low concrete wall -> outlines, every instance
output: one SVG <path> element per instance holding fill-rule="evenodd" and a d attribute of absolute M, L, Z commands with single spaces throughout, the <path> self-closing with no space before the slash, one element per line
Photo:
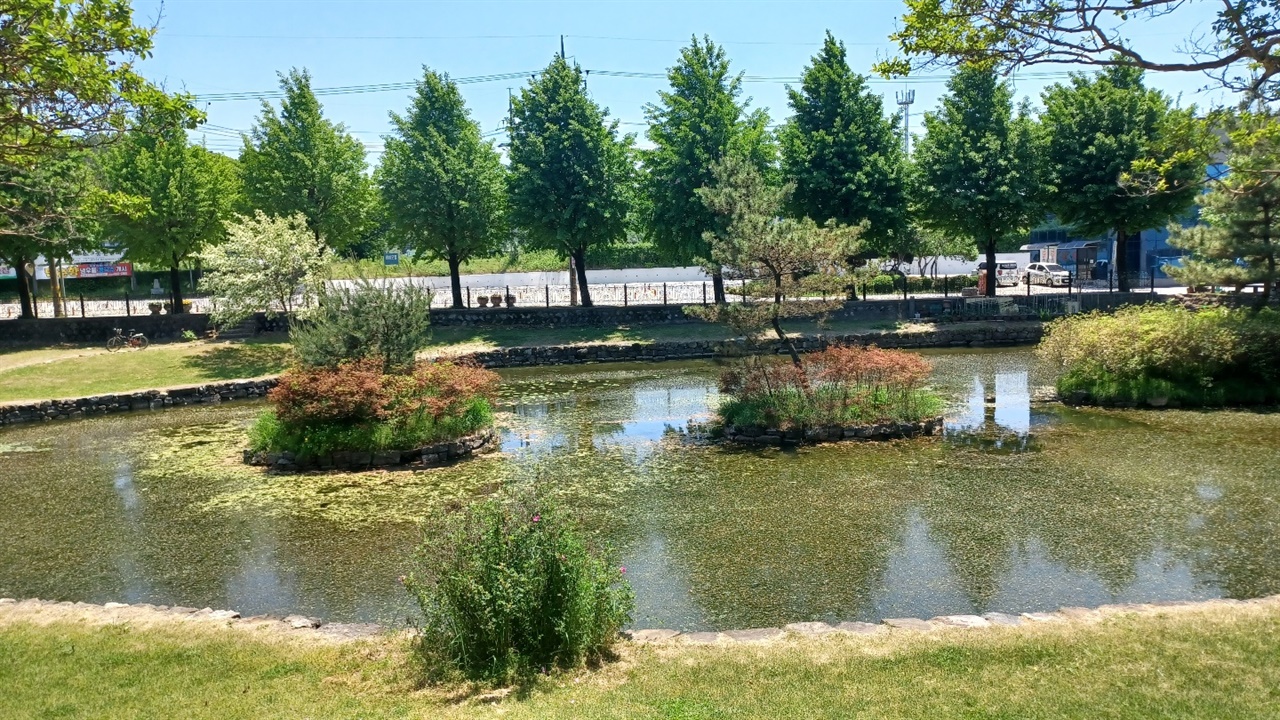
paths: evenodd
<path fill-rule="evenodd" d="M 277 382 L 276 377 L 250 380 L 238 380 L 194 386 L 77 398 L 20 403 L 0 404 L 0 426 L 31 422 L 81 418 L 135 410 L 159 409 L 196 404 L 218 403 L 236 399 L 263 397 Z"/>
<path fill-rule="evenodd" d="M 179 338 L 184 330 L 190 330 L 202 337 L 211 326 L 208 314 L 185 314 L 137 315 L 126 317 L 45 318 L 31 320 L 8 320 L 0 322 L 0 344 L 40 344 L 105 342 L 115 334 L 113 328 L 133 329 L 146 335 L 149 340 L 166 340 Z"/>

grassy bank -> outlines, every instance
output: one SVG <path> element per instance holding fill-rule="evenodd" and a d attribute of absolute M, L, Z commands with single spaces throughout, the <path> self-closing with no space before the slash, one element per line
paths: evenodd
<path fill-rule="evenodd" d="M 288 345 L 278 341 L 207 342 L 156 344 L 143 351 L 127 350 L 111 354 L 97 346 L 19 350 L 0 350 L 0 402 L 73 397 L 255 377 L 280 373 L 287 363 Z"/>
<path fill-rule="evenodd" d="M 516 690 L 494 706 L 464 688 L 417 688 L 403 637 L 343 644 L 315 643 L 215 629 L 111 625 L 98 627 L 62 622 L 45 625 L 0 621 L 0 718 L 97 717 L 473 718 L 500 715 L 513 718 L 659 718 L 676 719 L 757 718 L 1104 718 L 1273 718 L 1280 699 L 1280 608 L 1274 604 L 1182 611 L 1156 616 L 1118 616 L 1094 624 L 1077 622 L 920 635 L 896 632 L 877 637 L 835 636 L 762 645 L 626 647 L 619 661 L 593 673 L 553 677 Z"/>

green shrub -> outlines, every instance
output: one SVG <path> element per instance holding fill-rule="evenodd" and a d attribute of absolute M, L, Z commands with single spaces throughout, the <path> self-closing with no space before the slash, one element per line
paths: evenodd
<path fill-rule="evenodd" d="M 1056 386 L 1060 394 L 1105 403 L 1123 402 L 1146 403 L 1163 399 L 1186 405 L 1205 406 L 1262 404 L 1280 401 L 1280 313 L 1268 309 L 1257 313 L 1220 307 L 1195 311 L 1171 304 L 1125 307 L 1110 315 L 1096 312 L 1060 318 L 1049 324 L 1038 353 L 1062 371 Z"/>
<path fill-rule="evenodd" d="M 290 340 L 299 359 L 305 366 L 335 368 L 342 363 L 365 358 L 375 358 L 381 362 L 383 373 L 412 367 L 417 353 L 430 339 L 431 291 L 405 282 L 393 282 L 385 278 L 380 282 L 363 278 L 344 285 L 323 284 L 318 295 L 318 306 L 291 327 Z"/>
<path fill-rule="evenodd" d="M 606 652 L 630 617 L 634 596 L 611 552 L 590 546 L 570 518 L 527 489 L 506 500 L 489 499 L 430 523 L 404 584 L 422 611 L 421 633 L 415 648 L 434 679 L 458 672 L 470 678 L 501 680 L 550 669 L 572 667 Z"/>
<path fill-rule="evenodd" d="M 193 330 L 188 329 L 182 331 L 181 336 L 182 341 L 187 342 L 195 342 L 198 338 L 197 334 Z"/>

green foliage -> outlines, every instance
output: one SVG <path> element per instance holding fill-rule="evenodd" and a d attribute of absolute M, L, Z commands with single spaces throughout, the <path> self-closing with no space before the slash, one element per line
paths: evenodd
<path fill-rule="evenodd" d="M 189 329 L 182 331 L 181 336 L 182 341 L 187 342 L 194 342 L 199 339 L 195 332 Z"/>
<path fill-rule="evenodd" d="M 483 256 L 498 248 L 507 237 L 506 216 L 505 170 L 491 142 L 482 140 L 480 127 L 471 118 L 456 84 L 446 76 L 426 69 L 407 116 L 392 115 L 395 132 L 386 138 L 386 149 L 377 175 L 394 237 L 426 257 L 446 260 L 451 278 L 453 307 L 464 307 L 458 265 L 474 257 Z"/>
<path fill-rule="evenodd" d="M 1111 230 L 1120 239 L 1144 228 L 1161 226 L 1189 209 L 1201 187 L 1207 157 L 1207 135 L 1191 109 L 1175 109 L 1170 99 L 1159 91 L 1143 87 L 1143 71 L 1129 67 L 1112 67 L 1093 76 L 1074 75 L 1069 85 L 1056 84 L 1044 91 L 1042 125 L 1048 189 L 1047 204 L 1058 219 L 1086 237 L 1104 236 Z M 1127 252 L 1115 254 L 1115 268 L 1120 290 L 1128 290 L 1131 268 L 1127 267 Z"/>
<path fill-rule="evenodd" d="M 1280 401 L 1280 313 L 1269 309 L 1256 314 L 1222 308 L 1193 311 L 1172 304 L 1126 307 L 1111 315 L 1092 313 L 1059 318 L 1049 325 L 1038 353 L 1062 370 L 1057 389 L 1065 396 L 1079 394 L 1096 402 L 1145 402 L 1165 400 L 1188 405 L 1237 405 Z"/>
<path fill-rule="evenodd" d="M 366 358 L 375 359 L 386 373 L 413 367 L 417 351 L 424 348 L 430 338 L 431 292 L 410 282 L 397 282 L 384 278 L 380 280 L 362 278 L 352 282 L 321 284 L 318 289 L 316 307 L 307 314 L 305 319 L 294 322 L 290 330 L 290 340 L 300 361 L 306 366 L 335 368 L 344 362 Z"/>
<path fill-rule="evenodd" d="M 784 176 L 796 186 L 788 205 L 794 213 L 824 224 L 830 219 L 849 226 L 867 221 L 865 252 L 881 257 L 892 257 L 907 253 L 910 242 L 907 212 L 908 166 L 897 118 L 884 118 L 881 96 L 870 89 L 864 77 L 852 71 L 847 62 L 845 47 L 828 31 L 822 49 L 805 69 L 800 88 L 788 88 L 789 102 L 795 114 L 779 132 Z"/>
<path fill-rule="evenodd" d="M 476 432 L 493 424 L 492 398 L 499 379 L 496 374 L 473 365 L 444 362 L 418 364 L 405 374 L 385 374 L 377 361 L 365 360 L 344 363 L 332 368 L 296 367 L 286 372 L 268 396 L 275 409 L 261 415 L 250 431 L 250 449 L 269 452 L 288 451 L 306 457 L 341 451 L 366 452 L 388 450 L 406 451 Z"/>
<path fill-rule="evenodd" d="M 184 305 L 178 271 L 205 247 L 223 241 L 240 189 L 237 161 L 188 142 L 185 118 L 169 113 L 147 113 L 123 140 L 109 150 L 102 162 L 103 187 L 109 195 L 101 234 L 125 247 L 128 260 L 162 266 L 170 271 L 171 304 L 178 309 Z"/>
<path fill-rule="evenodd" d="M 295 69 L 280 77 L 284 97 L 278 114 L 264 100 L 260 118 L 251 130 L 240 157 L 248 207 L 275 216 L 302 215 L 315 238 L 336 251 L 344 251 L 363 237 L 374 196 L 371 180 L 367 176 L 364 146 L 340 125 L 323 118 L 321 105 L 311 89 L 310 74 Z"/>
<path fill-rule="evenodd" d="M 594 245 L 611 243 L 623 237 L 633 192 L 631 186 L 634 172 L 630 156 L 630 136 L 618 140 L 616 121 L 606 124 L 607 114 L 588 96 L 582 71 L 559 56 L 513 99 L 509 155 L 510 164 L 509 199 L 512 220 L 527 247 L 550 249 L 575 260 L 583 306 L 591 303 L 585 272 L 585 250 Z"/>
<path fill-rule="evenodd" d="M 803 367 L 760 358 L 749 359 L 743 367 L 726 370 L 721 376 L 721 390 L 730 396 L 718 408 L 719 419 L 727 425 L 785 429 L 862 425 L 885 421 L 912 422 L 936 416 L 943 409 L 943 401 L 937 394 L 923 386 L 932 367 L 920 356 L 901 351 L 851 347 L 829 349 L 809 356 Z"/>
<path fill-rule="evenodd" d="M 689 46 L 682 49 L 677 64 L 668 71 L 670 90 L 659 92 L 659 103 L 646 105 L 647 136 L 655 148 L 641 152 L 644 163 L 645 229 L 660 251 L 674 263 L 711 262 L 711 251 L 704 234 L 715 229 L 716 217 L 703 203 L 695 191 L 712 183 L 712 164 L 727 156 L 743 158 L 763 173 L 772 166 L 777 151 L 767 128 L 770 119 L 764 110 L 748 111 L 749 99 L 742 98 L 742 74 L 732 75 L 724 49 L 706 38 L 700 41 L 695 35 Z"/>
<path fill-rule="evenodd" d="M 213 321 L 221 327 L 236 325 L 256 312 L 289 314 L 307 307 L 324 282 L 320 274 L 329 261 L 328 251 L 307 227 L 305 218 L 300 215 L 284 218 L 269 217 L 258 210 L 252 217 L 238 216 L 228 227 L 228 236 L 225 242 L 207 248 L 199 255 L 204 268 L 203 289 L 213 300 Z"/>
<path fill-rule="evenodd" d="M 415 645 L 430 674 L 437 679 L 456 671 L 469 677 L 502 681 L 555 668 L 571 668 L 608 651 L 633 610 L 633 595 L 611 550 L 590 545 L 570 517 L 526 488 L 503 500 L 491 499 L 428 521 L 424 540 L 403 583 L 423 611 L 422 633 Z"/>
<path fill-rule="evenodd" d="M 1174 226 L 1170 228 L 1170 245 L 1191 251 L 1192 255 L 1182 268 L 1169 268 L 1173 276 L 1190 285 L 1238 285 L 1261 282 L 1264 290 L 1259 299 L 1260 306 L 1269 302 L 1280 279 L 1280 180 L 1280 120 L 1269 114 L 1245 115 L 1229 120 L 1227 174 L 1215 180 L 1207 193 L 1198 196 L 1203 224 L 1188 228 Z"/>
<path fill-rule="evenodd" d="M 939 112 L 925 114 L 926 135 L 916 145 L 917 181 L 914 200 L 923 224 L 933 231 L 974 242 L 985 255 L 990 274 L 987 286 L 988 295 L 995 295 L 995 253 L 998 244 L 1007 237 L 1024 236 L 1032 224 L 1040 219 L 1040 162 L 1028 109 L 1024 106 L 1015 118 L 1013 112 L 1011 87 L 988 68 L 967 66 L 957 71 L 950 81 Z"/>

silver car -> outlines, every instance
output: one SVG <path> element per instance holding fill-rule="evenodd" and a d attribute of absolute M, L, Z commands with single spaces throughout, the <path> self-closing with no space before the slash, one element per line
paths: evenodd
<path fill-rule="evenodd" d="M 1070 280 L 1070 273 L 1063 267 L 1055 263 L 1042 263 L 1038 262 L 1028 264 L 1025 273 L 1030 283 L 1051 286 L 1066 286 Z"/>

